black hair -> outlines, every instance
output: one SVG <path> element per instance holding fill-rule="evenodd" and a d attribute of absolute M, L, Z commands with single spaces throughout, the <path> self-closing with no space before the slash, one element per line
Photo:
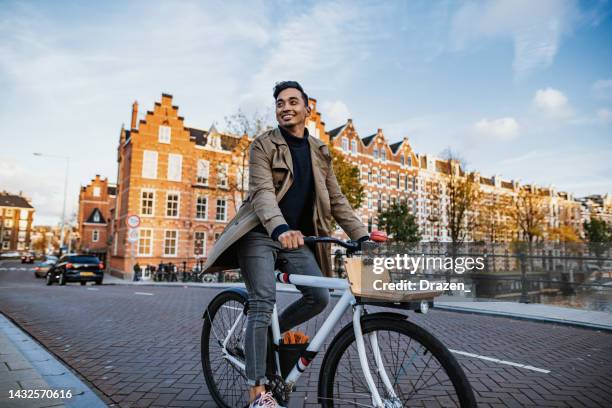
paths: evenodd
<path fill-rule="evenodd" d="M 300 91 L 306 107 L 309 107 L 308 96 L 304 91 L 301 85 L 296 81 L 282 81 L 276 83 L 273 89 L 273 94 L 275 101 L 281 92 L 286 89 L 292 88 L 296 89 Z"/>

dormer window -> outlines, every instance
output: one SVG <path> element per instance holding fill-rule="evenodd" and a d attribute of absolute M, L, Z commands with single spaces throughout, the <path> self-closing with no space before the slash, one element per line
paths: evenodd
<path fill-rule="evenodd" d="M 378 149 L 376 148 L 374 148 L 373 153 L 374 159 L 378 159 Z"/>

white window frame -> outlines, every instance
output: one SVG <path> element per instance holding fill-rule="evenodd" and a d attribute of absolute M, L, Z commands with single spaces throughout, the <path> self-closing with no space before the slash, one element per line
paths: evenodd
<path fill-rule="evenodd" d="M 141 173 L 142 178 L 157 179 L 158 155 L 158 151 L 144 150 L 143 152 L 142 171 L 142 175 Z"/>
<path fill-rule="evenodd" d="M 5 250 L 9 249 L 10 247 L 10 241 L 3 241 L 2 244 L 2 249 Z"/>
<path fill-rule="evenodd" d="M 181 197 L 180 192 L 176 191 L 169 191 L 167 192 L 166 193 L 166 197 L 165 214 L 164 212 L 165 217 L 170 218 L 179 218 L 180 214 L 180 205 Z M 175 195 L 177 196 L 177 200 L 176 215 L 168 215 L 168 211 L 169 207 L 168 208 L 169 200 L 169 196 L 172 196 L 170 195 Z"/>
<path fill-rule="evenodd" d="M 210 175 L 210 162 L 207 160 L 203 159 L 199 159 L 197 164 L 196 173 L 196 184 L 200 185 L 207 186 L 209 181 Z M 205 178 L 205 182 L 201 182 L 199 179 L 201 178 Z"/>
<path fill-rule="evenodd" d="M 171 128 L 168 126 L 164 125 L 160 125 L 158 132 L 158 141 L 159 143 L 170 144 L 171 142 Z"/>
<path fill-rule="evenodd" d="M 139 228 L 138 232 L 139 234 L 137 244 L 137 250 L 138 256 L 152 256 L 153 250 L 153 237 L 154 233 L 153 229 L 149 228 Z M 151 234 L 147 237 L 143 236 L 145 232 Z M 144 240 L 144 243 L 148 243 L 148 247 L 142 244 Z M 144 249 L 149 249 L 145 253 Z"/>
<path fill-rule="evenodd" d="M 206 245 L 207 241 L 207 232 L 205 231 L 195 231 L 194 234 L 194 256 L 197 256 L 206 257 L 207 251 Z M 204 235 L 202 247 L 202 254 L 198 255 L 197 253 L 196 255 L 196 244 L 197 240 L 196 238 L 197 234 L 202 234 Z"/>
<path fill-rule="evenodd" d="M 98 242 L 99 240 L 99 230 L 95 229 L 93 230 L 92 231 L 92 242 Z"/>
<path fill-rule="evenodd" d="M 227 203 L 229 201 L 225 198 L 221 197 L 217 197 L 216 199 L 215 214 L 215 221 L 224 222 L 228 221 L 227 220 L 228 207 Z M 224 201 L 224 207 L 223 205 L 224 211 L 224 215 L 223 219 L 219 219 L 218 217 L 219 213 L 219 203 L 220 199 Z"/>
<path fill-rule="evenodd" d="M 95 186 L 94 188 L 93 186 L 93 197 L 100 197 L 101 195 L 101 190 L 99 186 Z"/>
<path fill-rule="evenodd" d="M 162 251 L 164 257 L 176 257 L 178 256 L 179 234 L 179 230 L 173 229 L 166 229 L 168 230 L 164 230 L 163 253 Z M 168 232 L 172 232 L 176 233 L 175 238 L 174 253 L 168 253 L 166 252 L 168 239 Z"/>
<path fill-rule="evenodd" d="M 351 153 L 356 154 L 357 152 L 357 141 L 354 139 L 352 139 L 351 142 Z"/>
<path fill-rule="evenodd" d="M 198 195 L 200 196 L 196 196 L 195 205 L 196 205 L 195 214 L 195 218 L 198 220 L 208 220 L 208 196 L 202 195 Z M 198 207 L 200 204 L 198 202 L 199 199 L 205 199 L 206 201 L 205 206 L 204 217 L 200 217 L 198 216 L 199 210 L 198 212 Z"/>
<path fill-rule="evenodd" d="M 217 168 L 217 187 L 223 188 L 227 188 L 229 185 L 229 167 L 227 163 L 218 163 Z M 222 179 L 221 175 L 225 176 Z M 223 169 L 222 171 L 219 169 Z"/>
<path fill-rule="evenodd" d="M 175 181 L 180 182 L 182 178 L 182 155 L 178 154 L 171 153 L 168 155 L 167 178 L 168 181 Z"/>
<path fill-rule="evenodd" d="M 143 217 L 154 217 L 155 213 L 155 190 L 151 189 L 141 189 L 140 200 L 140 215 Z M 144 193 L 152 193 L 151 204 L 151 214 L 145 214 L 143 210 L 144 209 L 143 202 L 144 198 L 143 197 Z"/>
<path fill-rule="evenodd" d="M 350 151 L 349 150 L 349 142 L 347 137 L 342 137 L 342 150 L 346 152 Z"/>

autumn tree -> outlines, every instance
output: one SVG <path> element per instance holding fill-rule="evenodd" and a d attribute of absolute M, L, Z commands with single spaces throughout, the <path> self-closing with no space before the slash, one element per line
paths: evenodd
<path fill-rule="evenodd" d="M 359 168 L 348 162 L 342 154 L 336 151 L 334 147 L 330 144 L 328 147 L 332 160 L 333 169 L 339 184 L 342 192 L 346 197 L 349 203 L 353 209 L 359 208 L 362 204 L 365 197 L 364 188 L 360 181 L 360 175 Z"/>
<path fill-rule="evenodd" d="M 413 244 L 421 241 L 421 235 L 415 218 L 410 212 L 406 203 L 400 203 L 394 202 L 386 209 L 378 214 L 378 223 L 380 227 L 384 229 L 387 234 L 391 235 L 394 241 L 402 243 L 409 243 Z"/>
<path fill-rule="evenodd" d="M 529 264 L 532 271 L 533 269 L 533 244 L 538 237 L 542 237 L 545 231 L 546 219 L 546 208 L 544 198 L 535 191 L 531 190 L 530 186 L 526 186 L 520 189 L 517 195 L 511 212 L 511 216 L 520 235 L 517 239 L 526 241 L 529 258 Z"/>

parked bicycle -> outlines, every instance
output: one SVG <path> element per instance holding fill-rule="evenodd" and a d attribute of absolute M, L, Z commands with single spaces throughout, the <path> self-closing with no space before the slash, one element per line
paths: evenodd
<path fill-rule="evenodd" d="M 406 320 L 408 315 L 386 311 L 370 312 L 369 307 L 379 306 L 412 310 L 425 313 L 433 304 L 433 298 L 416 301 L 384 302 L 354 295 L 348 279 L 317 277 L 276 272 L 277 281 L 291 284 L 326 288 L 344 291 L 329 315 L 308 344 L 282 344 L 276 305 L 273 310 L 268 339 L 267 368 L 268 386 L 280 404 L 286 405 L 297 381 L 309 366 L 347 310 L 352 307 L 352 320 L 337 333 L 329 345 L 320 368 L 318 386 L 318 399 L 322 407 L 365 407 L 388 408 L 432 406 L 451 407 L 476 407 L 475 396 L 463 370 L 449 350 L 433 335 L 421 327 Z M 203 315 L 204 321 L 201 340 L 201 353 L 204 376 L 211 395 L 220 408 L 248 407 L 248 388 L 245 371 L 244 342 L 248 311 L 247 292 L 241 288 L 231 288 L 221 292 L 211 301 Z M 360 244 L 328 237 L 307 237 L 304 242 L 321 243 L 335 243 L 345 248 L 347 257 L 358 261 L 361 254 Z"/>

